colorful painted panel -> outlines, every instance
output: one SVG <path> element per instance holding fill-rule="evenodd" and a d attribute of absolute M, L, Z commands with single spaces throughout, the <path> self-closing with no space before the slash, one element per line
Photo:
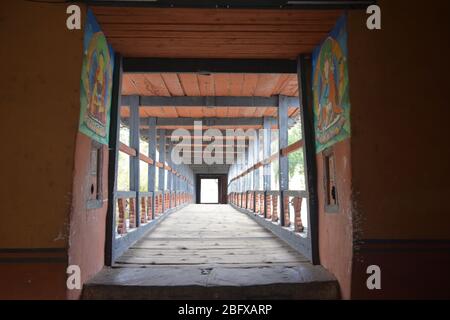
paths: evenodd
<path fill-rule="evenodd" d="M 103 144 L 108 144 L 109 140 L 109 127 L 111 102 L 112 80 L 114 61 L 114 53 L 111 46 L 109 45 L 92 12 L 88 9 L 83 46 L 84 54 L 81 78 L 81 89 L 80 98 L 81 106 L 79 131 L 85 134 L 91 138 Z"/>
<path fill-rule="evenodd" d="M 340 141 L 342 141 L 350 137 L 350 110 L 348 69 L 347 58 L 347 20 L 344 15 L 337 23 L 335 27 L 330 33 L 323 43 L 313 51 L 313 75 L 314 119 L 316 142 L 316 152 L 318 153 Z"/>

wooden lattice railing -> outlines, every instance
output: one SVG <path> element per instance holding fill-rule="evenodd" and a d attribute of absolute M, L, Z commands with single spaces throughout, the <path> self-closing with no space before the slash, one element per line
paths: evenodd
<path fill-rule="evenodd" d="M 115 230 L 117 235 L 124 235 L 142 225 L 144 225 L 161 216 L 171 210 L 192 202 L 192 195 L 187 192 L 174 191 L 170 192 L 154 191 L 156 192 L 139 192 L 139 201 L 137 201 L 136 196 L 137 193 L 133 191 L 120 191 L 115 194 L 116 202 L 116 226 Z M 137 206 L 139 206 L 139 222 L 137 219 Z M 165 202 L 165 207 L 163 210 L 163 198 Z"/>
<path fill-rule="evenodd" d="M 284 220 L 283 227 L 290 228 L 295 232 L 300 233 L 306 231 L 301 217 L 302 211 L 302 202 L 304 198 L 307 198 L 307 193 L 304 191 L 292 191 L 291 190 L 281 192 L 282 196 L 280 197 L 280 191 L 259 191 L 233 192 L 229 194 L 229 202 L 234 205 L 242 209 L 245 209 L 261 216 L 273 222 L 274 223 L 281 224 L 281 220 Z M 280 207 L 284 207 L 284 212 L 280 212 Z M 283 206 L 279 205 L 281 201 L 284 201 Z M 284 219 L 279 218 L 282 213 Z"/>

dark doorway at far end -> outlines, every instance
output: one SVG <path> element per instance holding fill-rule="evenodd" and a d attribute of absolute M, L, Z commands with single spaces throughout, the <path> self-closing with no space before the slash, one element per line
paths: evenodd
<path fill-rule="evenodd" d="M 212 179 L 212 180 L 216 179 L 218 183 L 218 202 L 215 203 L 222 204 L 226 204 L 227 202 L 227 187 L 228 179 L 226 174 L 197 174 L 196 177 L 196 203 L 198 204 L 203 203 L 207 204 L 209 202 L 202 202 L 201 195 L 202 180 Z"/>

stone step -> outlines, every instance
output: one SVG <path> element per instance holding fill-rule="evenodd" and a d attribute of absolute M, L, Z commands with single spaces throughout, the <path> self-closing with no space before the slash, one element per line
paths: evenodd
<path fill-rule="evenodd" d="M 209 299 L 299 299 L 340 299 L 338 284 L 334 276 L 320 266 L 314 266 L 308 263 L 293 266 L 285 266 L 281 265 L 271 266 L 210 266 L 204 265 L 194 266 L 160 266 L 140 268 L 105 268 L 84 285 L 82 299 L 147 299 L 151 300 L 164 299 Z"/>

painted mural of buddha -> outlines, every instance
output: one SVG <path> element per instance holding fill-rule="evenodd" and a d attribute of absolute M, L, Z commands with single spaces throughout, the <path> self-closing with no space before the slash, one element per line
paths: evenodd
<path fill-rule="evenodd" d="M 334 125 L 340 118 L 343 111 L 341 107 L 338 102 L 338 97 L 337 86 L 335 76 L 335 69 L 332 56 L 330 56 L 325 59 L 323 66 L 322 75 L 322 81 L 319 104 L 319 117 L 318 126 L 319 130 L 324 131 Z"/>
<path fill-rule="evenodd" d="M 105 66 L 104 56 L 100 53 L 97 57 L 94 70 L 92 70 L 94 77 L 90 93 L 88 111 L 89 109 L 89 116 L 97 121 L 102 124 L 105 124 L 106 120 L 106 113 L 104 100 L 106 91 Z"/>

